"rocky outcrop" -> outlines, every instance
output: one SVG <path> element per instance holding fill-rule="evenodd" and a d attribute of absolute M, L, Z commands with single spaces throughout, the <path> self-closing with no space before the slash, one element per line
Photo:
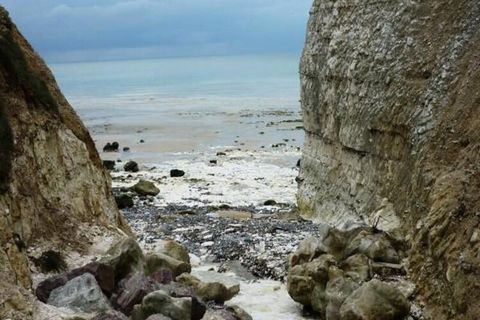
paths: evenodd
<path fill-rule="evenodd" d="M 26 252 L 38 244 L 46 247 L 79 250 L 88 246 L 88 241 L 79 235 L 83 225 L 92 225 L 128 229 L 119 214 L 111 192 L 109 175 L 104 169 L 89 133 L 61 93 L 50 71 L 13 24 L 5 10 L 0 7 L 0 319 L 28 319 L 32 317 L 33 311 L 29 292 L 31 285 L 30 265 Z"/>
<path fill-rule="evenodd" d="M 302 108 L 306 138 L 299 179 L 299 207 L 305 216 L 345 227 L 357 222 L 373 225 L 385 230 L 400 229 L 410 243 L 409 272 L 426 304 L 428 314 L 434 319 L 476 319 L 480 311 L 480 292 L 476 286 L 480 279 L 479 237 L 480 181 L 479 167 L 480 153 L 479 119 L 480 97 L 480 4 L 477 0 L 397 1 L 315 0 L 310 15 L 306 44 L 301 63 Z"/>

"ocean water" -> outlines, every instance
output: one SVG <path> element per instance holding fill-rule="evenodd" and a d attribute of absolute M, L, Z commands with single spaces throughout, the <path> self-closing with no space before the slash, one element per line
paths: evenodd
<path fill-rule="evenodd" d="M 303 138 L 303 132 L 290 128 L 299 125 L 299 96 L 298 55 L 257 55 L 252 56 L 199 57 L 189 58 L 167 58 L 163 59 L 51 64 L 51 68 L 63 92 L 92 133 L 99 149 L 108 141 L 119 141 L 121 145 L 130 147 L 135 158 L 147 159 L 152 162 L 168 154 L 203 151 L 227 147 L 241 146 L 252 149 L 265 148 L 269 145 L 293 139 L 300 145 Z M 124 156 L 132 157 L 132 153 Z"/>

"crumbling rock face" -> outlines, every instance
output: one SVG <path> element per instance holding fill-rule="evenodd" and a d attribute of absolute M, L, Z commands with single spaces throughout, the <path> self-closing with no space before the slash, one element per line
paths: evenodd
<path fill-rule="evenodd" d="M 476 287 L 480 279 L 479 197 L 480 121 L 480 2 L 473 0 L 399 1 L 315 0 L 311 11 L 306 44 L 301 62 L 302 104 L 306 139 L 299 181 L 299 206 L 305 216 L 348 227 L 348 221 L 364 222 L 386 230 L 400 228 L 411 244 L 409 273 L 416 282 L 432 319 L 476 319 L 480 313 L 480 290 Z"/>
<path fill-rule="evenodd" d="M 18 31 L 5 10 L 0 7 L 0 319 L 28 319 L 32 316 L 33 308 L 27 293 L 31 286 L 29 262 L 25 250 L 39 242 L 55 244 L 62 243 L 62 248 L 81 245 L 82 240 L 77 237 L 78 224 L 83 223 L 128 229 L 120 216 L 110 190 L 110 179 L 103 167 L 90 135 L 59 90 L 52 75 L 44 63 Z"/>

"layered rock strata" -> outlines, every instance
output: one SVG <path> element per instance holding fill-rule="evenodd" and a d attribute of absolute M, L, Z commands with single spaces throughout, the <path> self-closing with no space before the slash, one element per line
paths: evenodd
<path fill-rule="evenodd" d="M 88 246 L 88 239 L 83 239 L 78 235 L 82 224 L 127 230 L 111 194 L 110 177 L 104 169 L 89 133 L 60 91 L 49 69 L 19 32 L 4 9 L 0 7 L 0 319 L 28 319 L 32 317 L 33 309 L 30 297 L 31 281 L 31 265 L 26 252 L 40 243 L 45 247 L 64 250 L 77 249 Z"/>
<path fill-rule="evenodd" d="M 302 106 L 306 138 L 299 181 L 299 206 L 305 216 L 345 227 L 355 223 L 366 223 L 386 230 L 401 229 L 411 245 L 409 274 L 416 282 L 420 293 L 427 304 L 427 311 L 433 319 L 476 319 L 480 311 L 480 291 L 476 285 L 480 279 L 479 197 L 480 177 L 478 164 L 480 159 L 479 112 L 480 106 L 480 2 L 473 0 L 399 1 L 315 0 L 310 13 L 306 43 L 301 63 Z"/>

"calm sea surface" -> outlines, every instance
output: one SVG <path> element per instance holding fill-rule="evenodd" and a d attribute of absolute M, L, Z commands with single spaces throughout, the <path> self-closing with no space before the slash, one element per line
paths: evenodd
<path fill-rule="evenodd" d="M 251 130 L 261 131 L 262 124 L 281 119 L 299 119 L 299 96 L 298 57 L 294 55 L 259 55 L 253 56 L 200 57 L 194 58 L 170 58 L 150 60 L 50 64 L 59 85 L 70 102 L 90 129 L 99 146 L 109 140 L 119 140 L 125 144 L 137 143 L 141 138 L 147 142 L 136 149 L 140 152 L 180 152 L 231 144 L 245 136 L 245 143 L 259 146 L 265 140 L 278 141 L 280 137 L 267 135 L 263 137 L 253 136 Z"/>

